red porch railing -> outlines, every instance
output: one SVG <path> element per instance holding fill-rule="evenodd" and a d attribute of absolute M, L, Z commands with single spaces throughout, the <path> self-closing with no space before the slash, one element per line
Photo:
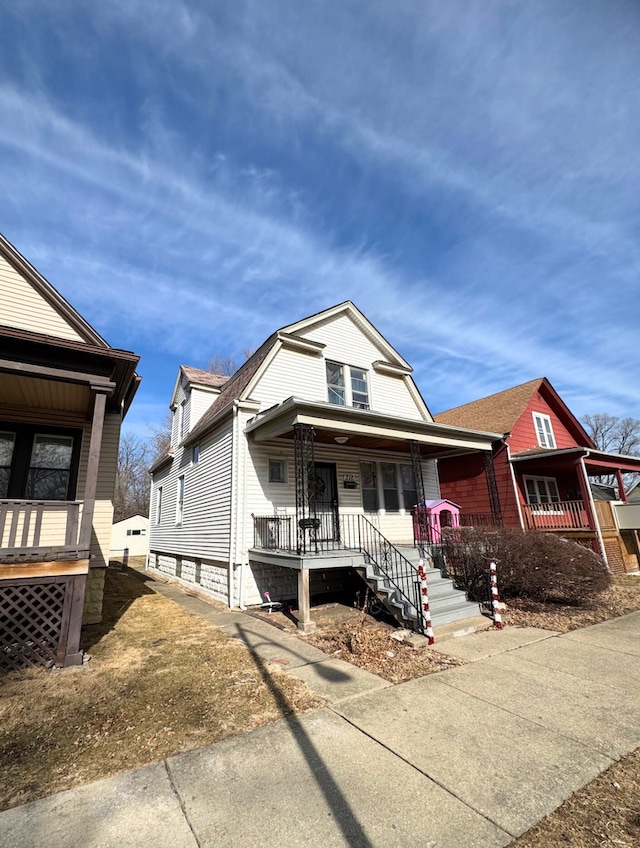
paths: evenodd
<path fill-rule="evenodd" d="M 563 502 L 532 504 L 522 505 L 522 511 L 525 522 L 526 529 L 552 530 L 570 530 L 591 529 L 587 513 L 582 501 L 567 501 Z"/>

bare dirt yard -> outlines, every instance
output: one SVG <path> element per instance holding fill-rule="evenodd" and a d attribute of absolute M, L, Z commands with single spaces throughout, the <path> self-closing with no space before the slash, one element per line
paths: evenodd
<path fill-rule="evenodd" d="M 153 592 L 136 572 L 108 568 L 103 623 L 83 630 L 84 646 L 92 658 L 86 667 L 53 673 L 37 668 L 5 675 L 0 680 L 0 760 L 4 769 L 0 786 L 0 810 L 145 764 L 244 732 L 288 714 L 304 712 L 323 703 L 302 684 L 275 670 L 266 671 L 243 645 L 172 602 Z"/>

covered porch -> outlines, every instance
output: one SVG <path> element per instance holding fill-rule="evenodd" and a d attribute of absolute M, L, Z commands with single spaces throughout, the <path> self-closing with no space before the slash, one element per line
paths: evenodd
<path fill-rule="evenodd" d="M 80 635 L 91 560 L 97 544 L 94 523 L 96 501 L 105 494 L 98 491 L 99 469 L 104 447 L 105 420 L 109 413 L 118 410 L 118 427 L 124 405 L 130 403 L 137 386 L 134 374 L 137 357 L 126 352 L 4 328 L 0 334 L 0 670 L 30 665 L 72 665 L 81 664 Z"/>
<path fill-rule="evenodd" d="M 410 605 L 415 605 L 416 568 L 407 549 L 414 545 L 413 507 L 439 494 L 435 462 L 438 457 L 485 451 L 491 457 L 491 445 L 496 435 L 422 421 L 411 421 L 373 412 L 325 403 L 313 403 L 292 398 L 250 420 L 245 431 L 252 445 L 283 448 L 293 456 L 294 483 L 288 501 L 280 502 L 271 513 L 253 513 L 253 545 L 249 552 L 249 560 L 298 570 L 298 601 L 304 630 L 311 620 L 302 612 L 309 609 L 308 573 L 315 568 L 345 568 L 372 562 Z"/>

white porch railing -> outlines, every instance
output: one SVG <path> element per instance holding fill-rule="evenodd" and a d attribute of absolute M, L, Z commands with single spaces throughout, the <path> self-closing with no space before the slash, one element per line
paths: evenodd
<path fill-rule="evenodd" d="M 522 510 L 525 521 L 526 529 L 553 530 L 564 530 L 591 529 L 587 513 L 582 501 L 568 501 L 563 502 L 532 504 L 522 505 Z"/>
<path fill-rule="evenodd" d="M 9 562 L 32 561 L 43 557 L 69 554 L 70 559 L 78 557 L 79 552 L 78 530 L 81 504 L 78 502 L 58 501 L 0 500 L 0 562 Z"/>

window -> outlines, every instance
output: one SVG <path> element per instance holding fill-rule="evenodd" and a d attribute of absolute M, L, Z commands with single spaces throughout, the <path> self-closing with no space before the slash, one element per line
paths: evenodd
<path fill-rule="evenodd" d="M 127 529 L 126 534 L 128 536 L 139 536 L 147 534 L 145 529 Z"/>
<path fill-rule="evenodd" d="M 269 459 L 269 482 L 272 483 L 285 484 L 287 481 L 287 470 L 286 461 L 283 459 Z"/>
<path fill-rule="evenodd" d="M 399 511 L 399 497 L 397 477 L 397 466 L 393 463 L 382 462 L 381 464 L 383 491 L 383 498 L 386 511 Z"/>
<path fill-rule="evenodd" d="M 344 366 L 336 363 L 326 362 L 326 368 L 328 391 L 328 399 L 330 403 L 344 406 L 346 402 L 345 395 Z"/>
<path fill-rule="evenodd" d="M 554 448 L 556 447 L 551 420 L 549 416 L 545 414 L 534 412 L 533 414 L 533 418 L 538 440 L 538 446 L 546 448 Z"/>
<path fill-rule="evenodd" d="M 9 478 L 11 469 L 13 453 L 15 441 L 15 434 L 10 432 L 0 432 L 0 498 L 7 498 L 9 489 Z"/>
<path fill-rule="evenodd" d="M 396 512 L 401 509 L 410 510 L 417 504 L 417 495 L 412 465 L 400 465 L 390 462 L 361 462 L 360 466 L 363 509 L 367 511 L 376 511 L 381 508 L 391 512 Z"/>
<path fill-rule="evenodd" d="M 351 384 L 352 406 L 361 409 L 369 409 L 369 398 L 367 380 L 367 372 L 361 369 L 351 368 Z"/>
<path fill-rule="evenodd" d="M 364 511 L 377 511 L 379 507 L 377 484 L 376 467 L 375 463 L 367 462 L 361 462 L 360 466 L 361 474 L 361 484 L 363 505 Z"/>
<path fill-rule="evenodd" d="M 178 442 L 182 441 L 184 433 L 185 427 L 185 415 L 186 401 L 183 401 L 180 406 L 178 412 Z"/>
<path fill-rule="evenodd" d="M 163 487 L 161 486 L 157 488 L 156 501 L 156 524 L 160 524 L 162 517 L 162 505 Z"/>
<path fill-rule="evenodd" d="M 9 429 L 6 424 L 0 431 L 0 498 L 47 500 L 67 500 L 75 497 L 76 483 L 81 441 L 81 431 L 65 430 L 53 428 L 43 431 L 39 425 L 22 425 Z"/>
<path fill-rule="evenodd" d="M 185 479 L 183 474 L 177 479 L 177 491 L 176 514 L 176 525 L 181 525 L 183 518 L 184 497 L 185 483 Z"/>
<path fill-rule="evenodd" d="M 192 463 L 193 465 L 197 465 L 199 461 L 200 453 L 200 448 L 199 444 L 193 446 L 192 451 Z"/>
<path fill-rule="evenodd" d="M 367 370 L 327 361 L 326 367 L 328 394 L 328 402 L 339 405 L 348 405 L 362 409 L 370 409 Z M 348 375 L 348 379 L 344 378 Z"/>
<path fill-rule="evenodd" d="M 560 501 L 556 480 L 554 478 L 536 477 L 525 477 L 524 480 L 527 496 L 527 500 L 529 504 L 541 504 L 556 503 Z"/>

